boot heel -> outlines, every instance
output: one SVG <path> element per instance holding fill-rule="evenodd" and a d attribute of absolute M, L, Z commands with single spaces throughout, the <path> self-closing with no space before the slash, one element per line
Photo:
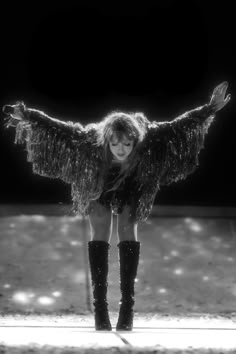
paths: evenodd
<path fill-rule="evenodd" d="M 106 309 L 96 309 L 95 314 L 95 329 L 98 331 L 111 331 L 112 329 L 112 328 L 109 317 L 108 310 Z"/>
<path fill-rule="evenodd" d="M 120 307 L 118 322 L 117 321 L 116 330 L 119 331 L 132 331 L 133 327 L 133 322 L 134 314 L 133 307 L 134 303 L 126 303 L 128 304 L 122 303 Z"/>

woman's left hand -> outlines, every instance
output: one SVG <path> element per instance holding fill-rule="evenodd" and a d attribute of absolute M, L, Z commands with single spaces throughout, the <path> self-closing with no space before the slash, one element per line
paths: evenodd
<path fill-rule="evenodd" d="M 215 88 L 212 95 L 210 102 L 210 105 L 215 112 L 219 111 L 220 110 L 230 101 L 231 97 L 231 96 L 229 93 L 225 99 L 225 94 L 228 87 L 228 82 L 226 81 L 224 81 Z"/>

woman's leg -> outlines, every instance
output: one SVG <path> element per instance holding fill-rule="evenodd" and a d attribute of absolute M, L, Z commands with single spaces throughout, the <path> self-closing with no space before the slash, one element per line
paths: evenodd
<path fill-rule="evenodd" d="M 137 229 L 138 225 L 130 215 L 129 207 L 126 207 L 123 212 L 124 213 L 118 215 L 117 225 L 117 235 L 120 242 L 118 244 L 119 253 L 120 271 L 120 282 L 121 296 L 119 316 L 116 328 L 118 330 L 128 331 L 132 330 L 133 326 L 133 321 L 134 313 L 133 309 L 135 301 L 134 298 L 134 285 L 139 261 L 140 247 L 140 242 L 137 241 Z"/>
<path fill-rule="evenodd" d="M 112 234 L 113 222 L 113 215 L 111 211 L 99 203 L 95 201 L 93 201 L 92 208 L 93 206 L 92 211 L 89 216 L 88 218 L 90 226 L 91 237 L 91 241 L 104 241 L 109 242 Z"/>
<path fill-rule="evenodd" d="M 137 241 L 138 239 L 138 226 L 137 222 L 135 222 L 133 217 L 131 216 L 130 215 L 130 207 L 126 206 L 121 214 L 118 214 L 117 219 L 117 229 L 116 231 L 118 240 L 121 241 Z"/>
<path fill-rule="evenodd" d="M 107 282 L 108 271 L 109 253 L 110 246 L 109 242 L 112 231 L 112 224 L 113 222 L 111 212 L 95 201 L 93 210 L 89 216 L 89 220 L 91 232 L 91 240 L 88 244 L 89 261 L 92 281 L 93 293 L 94 301 L 93 301 L 95 317 L 95 326 L 96 330 L 106 330 L 110 331 L 112 329 L 108 313 L 107 290 L 108 283 Z"/>

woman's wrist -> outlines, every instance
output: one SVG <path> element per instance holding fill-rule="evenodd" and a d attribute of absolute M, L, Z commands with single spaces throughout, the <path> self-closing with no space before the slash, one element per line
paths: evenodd
<path fill-rule="evenodd" d="M 213 105 L 210 103 L 209 103 L 205 105 L 206 107 L 207 116 L 210 116 L 215 114 L 217 110 L 215 109 L 214 105 Z"/>

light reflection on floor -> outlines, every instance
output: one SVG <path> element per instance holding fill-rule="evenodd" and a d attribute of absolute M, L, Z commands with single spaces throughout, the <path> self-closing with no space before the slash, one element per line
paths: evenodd
<path fill-rule="evenodd" d="M 198 232 L 202 231 L 202 225 L 201 227 L 200 223 L 197 222 L 190 218 L 185 218 L 184 222 L 185 220 L 185 222 L 189 227 L 192 231 Z"/>
<path fill-rule="evenodd" d="M 136 284 L 136 310 L 141 311 L 152 311 L 160 313 L 200 312 L 229 312 L 235 309 L 236 284 L 235 273 L 236 241 L 233 232 L 235 220 L 228 219 L 198 218 L 164 218 L 154 218 L 139 229 L 139 238 L 142 245 L 140 262 Z M 0 272 L 1 276 L 0 287 L 0 308 L 7 312 L 12 311 L 43 312 L 64 311 L 81 313 L 87 311 L 88 290 L 86 280 L 87 245 L 84 230 L 81 225 L 81 219 L 63 216 L 21 215 L 0 218 L 0 229 L 1 233 L 0 246 Z M 117 239 L 113 234 L 109 268 L 110 285 L 108 293 L 111 311 L 117 311 L 120 296 L 118 272 Z"/>

